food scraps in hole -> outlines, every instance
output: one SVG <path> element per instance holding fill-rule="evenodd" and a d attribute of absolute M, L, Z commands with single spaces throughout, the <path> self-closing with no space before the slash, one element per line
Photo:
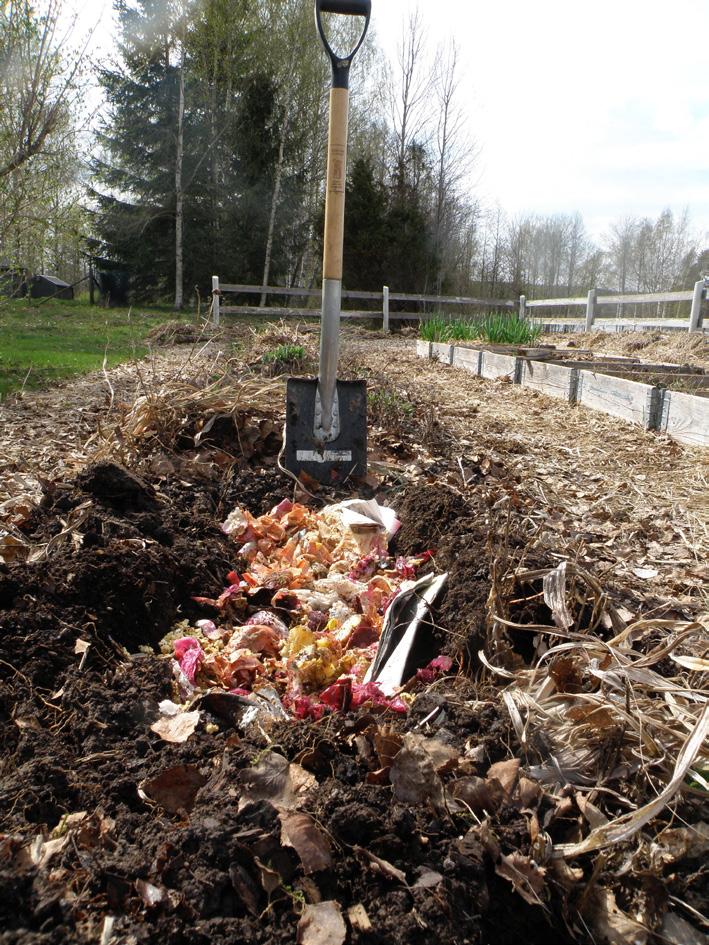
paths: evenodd
<path fill-rule="evenodd" d="M 198 621 L 194 629 L 183 621 L 179 638 L 170 633 L 163 642 L 163 650 L 171 649 L 181 698 L 187 703 L 196 693 L 222 690 L 234 694 L 256 694 L 266 687 L 277 694 L 286 710 L 296 718 L 316 720 L 333 711 L 347 711 L 365 705 L 380 711 L 407 712 L 411 696 L 388 682 L 385 689 L 371 670 L 392 601 L 417 589 L 416 571 L 432 556 L 428 552 L 416 557 L 390 557 L 386 544 L 399 527 L 395 512 L 373 501 L 351 500 L 316 511 L 285 499 L 265 515 L 254 517 L 244 508 L 233 509 L 221 528 L 235 543 L 245 568 L 227 574 L 228 585 L 218 598 L 194 598 L 218 612 L 214 617 Z M 452 669 L 452 659 L 443 655 L 417 671 L 416 680 L 425 685 Z M 184 731 L 177 721 L 161 721 L 154 730 L 171 741 Z M 414 636 L 419 622 L 415 619 L 406 636 Z"/>

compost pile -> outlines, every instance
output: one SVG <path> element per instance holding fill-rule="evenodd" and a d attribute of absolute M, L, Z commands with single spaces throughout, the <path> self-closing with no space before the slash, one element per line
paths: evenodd
<path fill-rule="evenodd" d="M 3 743 L 0 833 L 0 943 L 33 943 L 352 943 L 555 943 L 594 942 L 615 945 L 704 942 L 707 850 L 707 621 L 625 613 L 612 592 L 562 548 L 533 538 L 530 499 L 499 458 L 466 459 L 462 475 L 441 450 L 414 481 L 399 472 L 359 491 L 366 499 L 326 491 L 313 501 L 277 471 L 273 409 L 180 382 L 179 393 L 148 394 L 97 435 L 98 457 L 71 481 L 40 481 L 31 495 L 5 508 L 0 585 L 0 715 Z M 428 623 L 415 670 L 393 689 L 378 683 L 371 671 L 391 606 L 430 574 L 449 576 Z M 400 454 L 418 455 L 413 432 L 380 433 Z"/>
<path fill-rule="evenodd" d="M 250 718 L 265 712 L 267 717 L 320 719 L 332 709 L 355 709 L 366 704 L 406 713 L 408 704 L 398 695 L 390 697 L 377 680 L 367 678 L 380 645 L 385 616 L 399 594 L 414 593 L 418 585 L 414 579 L 417 569 L 431 558 L 430 551 L 419 557 L 389 556 L 388 541 L 400 527 L 391 510 L 372 501 L 351 500 L 316 512 L 285 498 L 268 514 L 254 518 L 247 510 L 236 508 L 221 527 L 238 545 L 237 554 L 249 570 L 228 573 L 229 584 L 217 599 L 195 598 L 218 613 L 215 619 L 197 620 L 195 635 L 178 637 L 172 643 L 181 698 L 192 697 L 198 688 L 218 687 L 237 697 L 257 696 L 265 702 L 207 698 L 206 704 L 222 711 L 231 703 L 231 713 L 246 705 L 253 709 Z M 166 723 L 168 733 L 188 719 L 196 724 L 199 714 L 182 714 L 174 703 L 166 702 L 164 710 L 172 721 Z M 441 657 L 419 671 L 433 678 L 438 669 L 451 669 L 451 660 Z M 271 609 L 249 607 L 261 597 Z M 153 728 L 162 734 L 166 729 L 162 721 Z"/>

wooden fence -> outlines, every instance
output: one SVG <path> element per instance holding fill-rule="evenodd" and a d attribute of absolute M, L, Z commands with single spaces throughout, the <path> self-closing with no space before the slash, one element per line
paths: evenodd
<path fill-rule="evenodd" d="M 603 306 L 614 305 L 619 309 L 626 305 L 640 305 L 685 302 L 691 302 L 690 312 L 687 327 L 690 332 L 703 330 L 703 306 L 709 294 L 709 276 L 695 282 L 693 289 L 688 290 L 657 293 L 613 294 L 599 294 L 598 289 L 591 289 L 586 296 L 580 297 L 533 300 L 527 300 L 523 294 L 520 298 L 519 307 L 520 317 L 529 317 L 529 309 L 559 307 L 585 307 L 584 331 L 591 331 L 597 318 L 601 317 L 598 309 Z"/>
<path fill-rule="evenodd" d="M 219 276 L 213 276 L 212 281 L 213 306 L 212 313 L 214 325 L 219 323 L 221 316 L 231 314 L 318 317 L 320 313 L 321 293 L 319 289 L 273 287 L 220 283 Z M 391 321 L 420 321 L 431 317 L 432 313 L 422 312 L 390 311 L 390 302 L 411 302 L 441 306 L 462 306 L 513 310 L 517 308 L 517 301 L 451 296 L 444 296 L 390 292 L 389 287 L 384 286 L 381 292 L 343 290 L 342 300 L 358 300 L 380 303 L 381 307 L 370 310 L 342 310 L 342 317 L 350 319 L 382 319 L 383 330 L 389 331 Z M 299 299 L 312 304 L 308 307 L 276 307 L 272 306 L 224 305 L 222 299 L 227 294 L 249 294 L 261 296 L 261 300 L 270 295 Z"/>
<path fill-rule="evenodd" d="M 390 302 L 411 302 L 442 307 L 449 306 L 462 306 L 492 309 L 516 310 L 521 318 L 533 317 L 532 309 L 585 307 L 585 319 L 583 325 L 573 325 L 574 330 L 591 331 L 600 315 L 599 307 L 613 305 L 621 311 L 623 306 L 684 302 L 691 302 L 689 320 L 685 323 L 690 332 L 703 330 L 703 306 L 709 295 L 709 276 L 696 282 L 693 289 L 663 293 L 599 294 L 598 289 L 592 289 L 583 297 L 541 299 L 528 300 L 523 294 L 518 300 L 488 299 L 473 297 L 394 293 L 385 285 L 381 292 L 363 291 L 342 291 L 342 299 L 375 302 L 381 305 L 371 310 L 342 310 L 342 317 L 350 319 L 382 319 L 383 330 L 389 331 L 391 321 L 421 321 L 433 316 L 430 312 L 390 311 Z M 321 293 L 319 289 L 261 286 L 221 283 L 218 276 L 212 276 L 212 315 L 214 324 L 219 324 L 220 317 L 226 314 L 319 317 Z M 222 300 L 226 294 L 249 295 L 260 295 L 262 304 L 269 295 L 303 300 L 306 307 L 292 307 L 233 305 L 224 305 Z M 667 319 L 656 319 L 655 324 L 665 321 L 669 327 L 681 327 L 682 323 Z"/>

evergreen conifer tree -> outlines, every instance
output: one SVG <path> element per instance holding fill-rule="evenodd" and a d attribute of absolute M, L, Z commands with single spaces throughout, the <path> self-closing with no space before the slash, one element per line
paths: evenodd
<path fill-rule="evenodd" d="M 128 271 L 137 297 L 171 297 L 174 285 L 175 261 L 175 170 L 178 157 L 177 136 L 181 61 L 176 54 L 177 34 L 169 5 L 162 0 L 139 0 L 134 8 L 124 0 L 118 0 L 117 8 L 121 37 L 119 45 L 123 61 L 122 68 L 101 70 L 100 79 L 108 105 L 100 130 L 101 155 L 94 163 L 97 236 L 101 239 L 103 255 Z M 185 107 L 182 167 L 184 199 L 184 234 L 185 284 L 190 287 L 195 282 L 200 251 L 199 225 L 205 218 L 204 187 L 199 179 L 201 146 L 204 140 L 203 114 L 189 105 L 194 93 L 186 59 Z M 184 2 L 181 12 L 189 17 L 191 10 Z"/>

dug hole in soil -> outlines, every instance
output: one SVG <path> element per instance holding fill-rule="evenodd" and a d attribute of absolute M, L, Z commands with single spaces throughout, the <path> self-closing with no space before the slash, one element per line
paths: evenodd
<path fill-rule="evenodd" d="M 0 808 L 0 943 L 66 942 L 153 943 L 398 943 L 567 943 L 579 941 L 562 881 L 538 896 L 530 883 L 498 867 L 505 857 L 531 862 L 530 817 L 542 817 L 542 795 L 510 789 L 509 766 L 515 738 L 506 709 L 490 690 L 483 693 L 470 674 L 484 634 L 493 555 L 487 503 L 439 484 L 402 486 L 388 498 L 403 523 L 391 550 L 399 556 L 433 550 L 436 569 L 449 572 L 449 583 L 435 612 L 434 651 L 451 654 L 459 674 L 409 685 L 410 709 L 405 716 L 366 705 L 358 710 L 244 727 L 204 708 L 196 731 L 182 744 L 165 741 L 151 729 L 163 700 L 176 698 L 172 661 L 157 652 L 158 643 L 175 625 L 211 616 L 194 597 L 219 598 L 235 565 L 235 546 L 219 525 L 235 505 L 264 514 L 289 493 L 288 481 L 274 470 L 272 456 L 266 464 L 240 464 L 219 479 L 197 480 L 132 472 L 108 461 L 91 466 L 70 482 L 47 483 L 43 503 L 23 529 L 29 539 L 50 549 L 41 561 L 0 567 L 0 719 L 3 749 Z M 420 762 L 437 783 L 454 769 L 485 792 L 491 767 L 497 763 L 502 792 L 492 804 L 471 802 L 451 809 L 431 790 L 424 800 L 404 799 L 391 789 L 390 770 L 404 738 L 431 735 L 449 752 L 444 762 Z M 279 805 L 282 772 L 302 784 L 296 804 Z M 81 542 L 65 534 L 69 520 L 80 521 Z"/>

